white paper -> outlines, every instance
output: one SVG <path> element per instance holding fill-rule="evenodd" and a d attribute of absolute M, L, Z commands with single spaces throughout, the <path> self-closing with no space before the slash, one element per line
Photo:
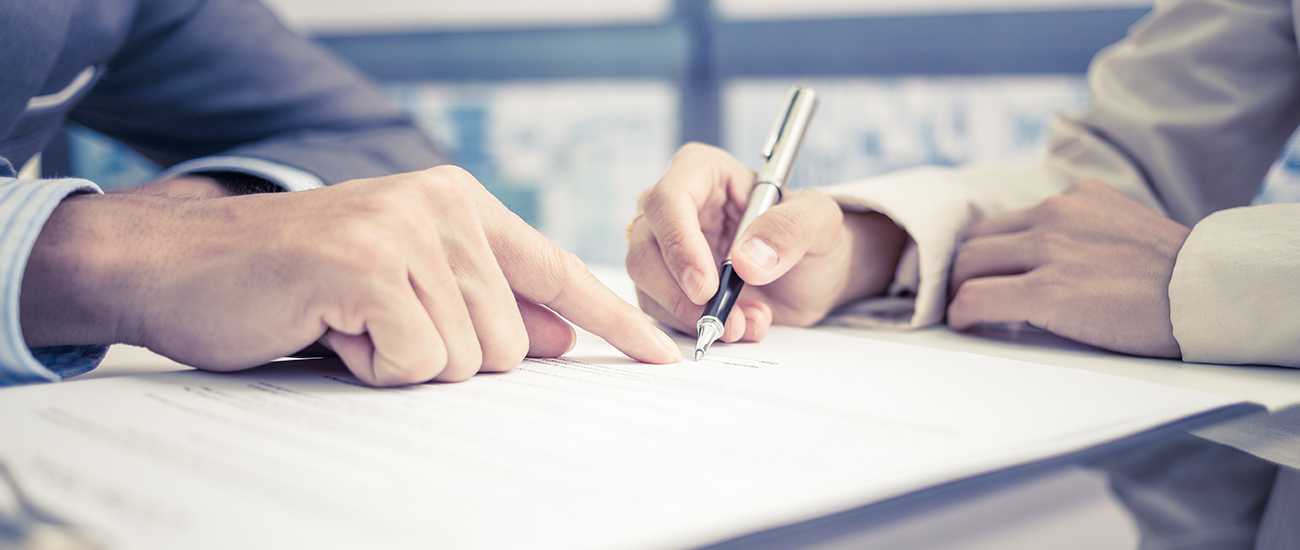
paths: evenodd
<path fill-rule="evenodd" d="M 824 515 L 992 470 L 1063 454 L 1236 402 L 1230 398 L 1075 370 L 863 339 L 813 330 L 774 328 L 762 344 L 716 345 L 704 361 L 657 366 L 634 363 L 588 334 L 564 360 L 529 360 L 509 374 L 477 376 L 466 382 L 381 390 L 362 386 L 336 362 L 289 363 L 235 374 L 184 372 L 0 390 L 0 455 L 39 499 L 79 522 L 102 529 L 125 548 L 437 547 L 442 548 L 656 548 L 697 546 Z"/>

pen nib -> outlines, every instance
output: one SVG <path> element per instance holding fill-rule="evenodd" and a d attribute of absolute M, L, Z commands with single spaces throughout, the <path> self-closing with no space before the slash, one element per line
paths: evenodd
<path fill-rule="evenodd" d="M 697 362 L 702 358 L 710 346 L 721 337 L 724 327 L 721 321 L 715 317 L 706 315 L 697 323 L 698 337 L 695 348 L 695 358 Z"/>

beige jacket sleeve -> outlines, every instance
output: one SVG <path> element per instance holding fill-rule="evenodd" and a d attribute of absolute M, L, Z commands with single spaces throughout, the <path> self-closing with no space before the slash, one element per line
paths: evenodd
<path fill-rule="evenodd" d="M 831 322 L 877 326 L 917 327 L 942 321 L 947 298 L 947 273 L 960 232 L 983 218 L 1033 205 L 1081 178 L 1098 178 L 1151 208 L 1194 228 L 1180 253 L 1170 288 L 1171 318 L 1185 361 L 1300 365 L 1300 206 L 1251 207 L 1215 212 L 1248 204 L 1258 191 L 1265 174 L 1300 121 L 1300 63 L 1293 0 L 1171 0 L 1158 3 L 1154 12 L 1135 25 L 1126 39 L 1104 50 L 1094 60 L 1088 75 L 1093 104 L 1086 113 L 1054 120 L 1049 155 L 1043 162 L 1018 168 L 992 166 L 957 169 L 917 169 L 825 188 L 848 210 L 877 210 L 890 216 L 912 236 L 889 297 L 856 304 Z"/>

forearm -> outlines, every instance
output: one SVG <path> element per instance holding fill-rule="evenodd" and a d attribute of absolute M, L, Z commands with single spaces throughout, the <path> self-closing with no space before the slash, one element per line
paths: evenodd
<path fill-rule="evenodd" d="M 152 197 L 120 195 L 76 195 L 63 200 L 44 225 L 28 259 L 22 282 L 20 314 L 23 335 L 28 346 L 34 348 L 46 346 L 108 344 L 125 341 L 122 321 L 125 317 L 123 307 L 142 291 L 130 275 L 132 264 L 142 264 L 149 253 L 145 239 L 138 232 L 146 220 L 163 214 L 155 204 L 166 200 Z"/>

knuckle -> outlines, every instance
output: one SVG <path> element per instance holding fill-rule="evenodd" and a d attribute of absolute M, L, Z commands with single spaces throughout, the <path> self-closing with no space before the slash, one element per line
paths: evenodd
<path fill-rule="evenodd" d="M 961 329 L 969 324 L 966 313 L 968 309 L 966 305 L 969 299 L 965 297 L 961 288 L 958 288 L 955 295 L 948 305 L 947 312 L 947 322 L 954 328 Z"/>
<path fill-rule="evenodd" d="M 658 247 L 652 242 L 635 242 L 629 244 L 628 252 L 625 258 L 625 267 L 629 275 L 634 282 L 642 280 L 647 270 L 642 267 L 650 265 L 659 253 Z"/>
<path fill-rule="evenodd" d="M 1035 215 L 1033 220 L 1038 224 L 1055 226 L 1086 227 L 1097 224 L 1096 213 L 1089 210 L 1089 199 L 1075 195 L 1062 194 L 1053 196 L 1046 199 L 1032 211 Z"/>
<path fill-rule="evenodd" d="M 656 320 L 671 328 L 687 333 L 693 332 L 696 319 L 684 320 L 676 316 L 667 308 L 662 304 L 644 292 L 638 290 L 637 298 L 640 309 Z"/>
<path fill-rule="evenodd" d="M 816 190 L 805 190 L 800 193 L 801 196 L 806 196 L 806 200 L 812 203 L 814 207 L 814 215 L 821 220 L 829 220 L 834 221 L 836 226 L 844 217 L 843 211 L 837 202 L 830 197 Z"/>
<path fill-rule="evenodd" d="M 1076 247 L 1074 240 L 1071 235 L 1060 231 L 1048 230 L 1040 232 L 1043 234 L 1039 237 L 1043 249 L 1051 255 L 1048 257 L 1055 257 L 1067 252 Z"/>
<path fill-rule="evenodd" d="M 457 346 L 451 351 L 451 355 L 447 362 L 447 368 L 443 370 L 441 376 L 445 376 L 447 381 L 454 381 L 469 380 L 484 363 L 484 357 L 481 349 L 475 342 L 462 346 Z"/>
<path fill-rule="evenodd" d="M 689 257 L 689 244 L 690 238 L 685 231 L 670 231 L 665 233 L 662 237 L 657 237 L 656 241 L 659 245 L 659 250 L 665 259 L 670 261 L 675 259 L 679 259 Z"/>
<path fill-rule="evenodd" d="M 426 173 L 438 171 L 436 176 L 415 179 L 413 185 L 406 188 L 404 193 L 393 194 L 387 216 L 397 239 L 406 239 L 418 234 L 437 234 L 450 228 L 457 228 L 477 231 L 482 225 L 473 190 L 479 185 L 465 170 L 452 166 L 429 169 Z"/>
<path fill-rule="evenodd" d="M 642 207 L 647 217 L 656 218 L 660 217 L 669 207 L 670 194 L 667 190 L 658 186 L 649 189 L 645 194 L 642 200 Z"/>
<path fill-rule="evenodd" d="M 793 215 L 788 209 L 771 209 L 758 219 L 764 223 L 756 222 L 750 233 L 755 235 L 760 234 L 781 252 L 792 245 L 792 240 L 810 236 L 809 220 L 802 216 Z"/>
<path fill-rule="evenodd" d="M 589 273 L 586 264 L 576 255 L 558 247 L 552 247 L 552 251 L 556 258 L 557 266 L 556 272 L 559 277 L 560 281 L 568 281 L 573 280 L 580 275 L 585 275 Z"/>
<path fill-rule="evenodd" d="M 389 240 L 403 237 L 412 223 L 418 223 L 419 217 L 417 209 L 413 209 L 410 194 L 403 185 L 377 185 L 372 191 L 353 199 L 349 205 L 349 214 L 341 217 L 338 223 L 334 226 L 341 238 L 360 238 L 372 240 Z"/>
<path fill-rule="evenodd" d="M 380 219 L 389 219 L 390 215 L 404 213 L 408 208 L 409 200 L 401 185 L 378 185 L 370 192 L 360 196 L 356 201 L 355 210 L 361 217 L 376 217 Z"/>
<path fill-rule="evenodd" d="M 947 315 L 949 324 L 958 329 L 966 328 L 978 322 L 975 305 L 978 301 L 979 290 L 975 284 L 966 283 L 957 287 L 947 309 Z"/>
<path fill-rule="evenodd" d="M 1055 295 L 1066 285 L 1065 276 L 1060 270 L 1046 266 L 1035 269 L 1024 276 L 1023 283 L 1025 290 L 1031 298 L 1040 299 L 1047 298 Z"/>
<path fill-rule="evenodd" d="M 701 142 L 691 141 L 681 146 L 678 150 L 677 155 L 685 157 L 706 154 L 712 154 L 719 149 L 715 147 Z"/>
<path fill-rule="evenodd" d="M 636 203 L 638 209 L 639 215 L 644 215 L 646 211 L 645 208 L 646 203 L 651 194 L 655 193 L 659 188 L 659 184 L 652 184 L 643 190 L 638 197 Z"/>
<path fill-rule="evenodd" d="M 522 362 L 527 355 L 529 344 L 529 339 L 525 336 L 521 338 L 509 338 L 484 347 L 482 351 L 482 370 L 492 372 L 501 372 L 510 370 Z"/>
<path fill-rule="evenodd" d="M 386 386 L 392 386 L 422 383 L 428 381 L 431 377 L 427 367 L 423 365 L 418 365 L 413 361 L 401 363 L 391 363 L 386 370 L 381 383 Z"/>
<path fill-rule="evenodd" d="M 463 187 L 469 185 L 478 185 L 477 179 L 466 170 L 458 166 L 449 164 L 435 167 L 424 172 L 431 177 L 422 178 L 422 181 L 453 187 Z"/>
<path fill-rule="evenodd" d="M 427 170 L 422 174 L 426 177 L 417 178 L 418 185 L 425 195 L 425 200 L 440 206 L 440 211 L 447 212 L 472 211 L 475 200 L 479 192 L 483 191 L 481 184 L 467 171 L 457 166 L 451 165 L 444 165 Z"/>
<path fill-rule="evenodd" d="M 539 291 L 542 296 L 541 303 L 546 304 L 554 302 L 566 288 L 567 284 L 578 276 L 587 272 L 586 265 L 574 254 L 556 246 L 548 246 L 536 256 L 536 273 L 535 278 Z"/>
<path fill-rule="evenodd" d="M 526 357 L 530 348 L 530 340 L 525 331 L 522 337 L 509 339 L 506 343 L 505 347 L 500 353 L 494 353 L 494 359 L 491 366 L 496 370 L 503 371 L 512 369 L 521 363 Z"/>
<path fill-rule="evenodd" d="M 428 189 L 437 193 L 435 199 L 442 203 L 449 203 L 455 206 L 461 206 L 471 204 L 474 193 L 480 186 L 476 179 L 463 169 L 453 166 L 436 168 L 443 171 L 438 177 L 429 179 Z"/>
<path fill-rule="evenodd" d="M 482 352 L 475 341 L 473 344 L 457 345 L 449 348 L 449 357 L 445 368 L 434 378 L 440 381 L 456 382 L 467 380 L 477 373 L 483 363 Z"/>
<path fill-rule="evenodd" d="M 1061 232 L 1040 228 L 1030 231 L 1026 236 L 1027 245 L 1039 262 L 1045 263 L 1069 254 L 1074 245 L 1070 236 Z"/>
<path fill-rule="evenodd" d="M 950 308 L 962 303 L 963 305 L 970 300 L 971 288 L 972 285 L 967 281 L 954 281 L 950 283 L 951 289 Z"/>
<path fill-rule="evenodd" d="M 1035 209 L 1036 212 L 1049 219 L 1055 218 L 1069 211 L 1071 199 L 1068 195 L 1055 195 L 1043 200 Z"/>
<path fill-rule="evenodd" d="M 1031 250 L 1042 251 L 1050 249 L 1055 240 L 1052 235 L 1052 232 L 1036 228 L 1025 233 L 1025 243 Z"/>
<path fill-rule="evenodd" d="M 462 210 L 468 212 L 472 212 L 473 196 L 472 192 L 477 184 L 469 184 L 456 180 L 443 185 L 437 198 L 440 203 L 450 206 L 454 210 Z"/>

